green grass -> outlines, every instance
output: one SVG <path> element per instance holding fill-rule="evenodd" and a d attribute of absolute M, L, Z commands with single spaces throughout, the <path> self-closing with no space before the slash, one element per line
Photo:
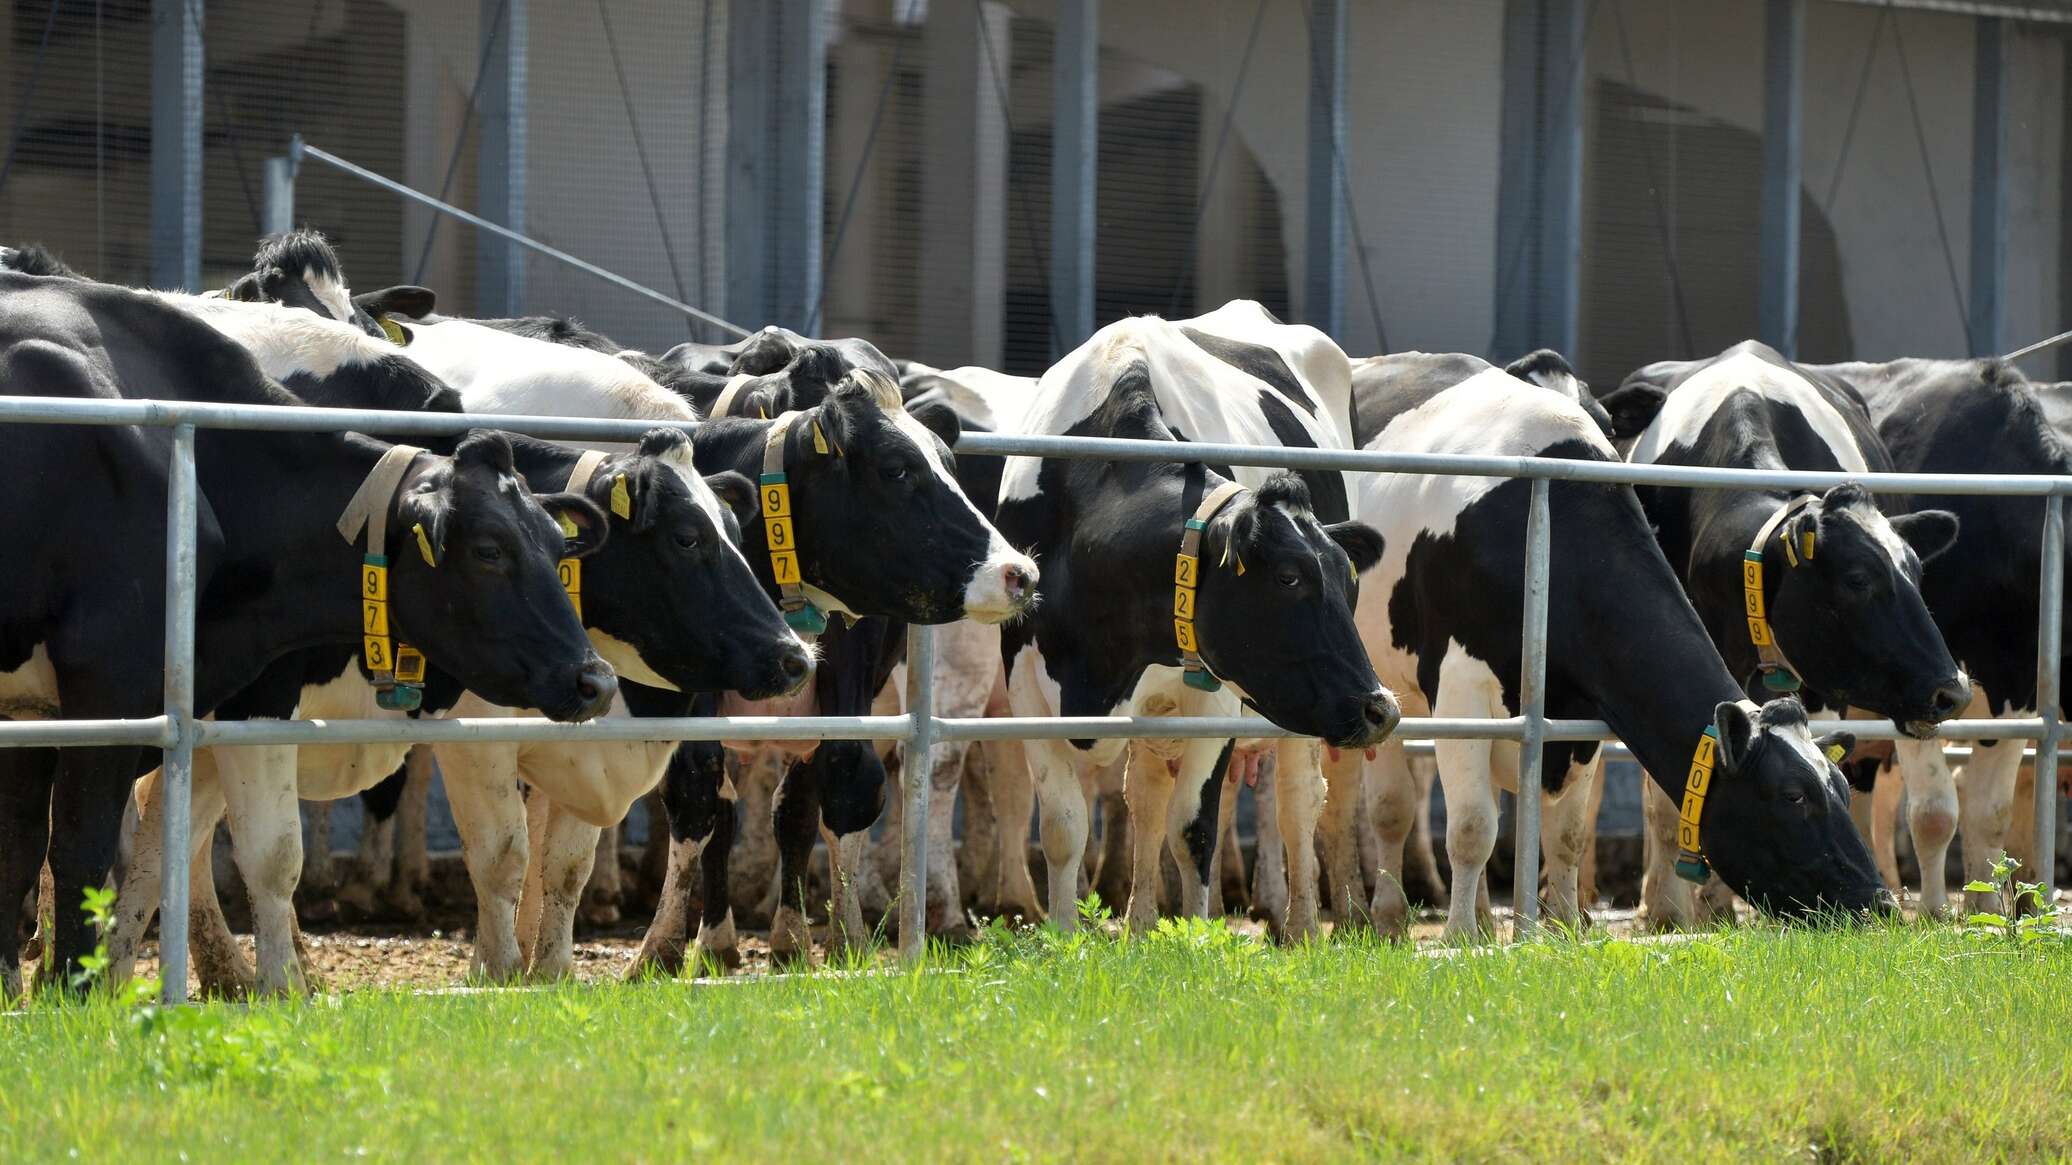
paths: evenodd
<path fill-rule="evenodd" d="M 1675 945 L 1555 942 L 1441 959 L 1374 942 L 1271 951 L 1209 924 L 1169 924 L 1164 933 L 1135 941 L 1000 935 L 937 959 L 956 973 L 828 976 L 705 987 L 668 983 L 437 997 L 369 993 L 315 1002 L 126 1013 L 111 1004 L 52 1006 L 0 1021 L 0 1161 L 164 1159 L 181 1147 L 189 1159 L 622 1160 L 1102 1159 L 1750 1160 L 2033 1160 L 2072 1157 L 2072 946 L 2050 941 L 2019 950 L 1930 927 L 1848 932 L 1737 931 Z"/>

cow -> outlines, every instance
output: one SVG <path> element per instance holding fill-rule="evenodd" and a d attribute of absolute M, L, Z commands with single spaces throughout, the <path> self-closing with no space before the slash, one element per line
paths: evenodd
<path fill-rule="evenodd" d="M 588 553 L 604 541 L 604 515 L 586 499 L 559 492 L 536 498 L 518 485 L 508 438 L 488 432 L 469 436 L 447 458 L 348 434 L 254 433 L 209 429 L 196 434 L 201 513 L 197 539 L 196 709 L 205 714 L 250 683 L 280 654 L 312 642 L 357 645 L 361 638 L 361 551 L 339 536 L 340 515 L 379 465 L 389 493 L 353 508 L 387 533 L 387 617 L 395 633 L 491 697 L 540 708 L 559 719 L 586 719 L 604 710 L 617 682 L 560 596 L 554 560 Z M 163 640 L 163 514 L 172 434 L 156 427 L 8 427 L 0 442 L 16 508 L 7 543 L 38 570 L 17 572 L 0 589 L 0 705 L 11 716 L 83 718 L 148 717 L 160 711 L 157 644 Z M 245 348 L 156 296 L 71 279 L 0 273 L 0 381 L 18 394 L 94 399 L 145 398 L 268 404 L 302 403 L 262 373 Z M 140 774 L 139 748 L 123 747 L 5 753 L 0 781 L 0 933 L 14 934 L 19 906 L 47 850 L 60 905 L 107 877 L 129 783 Z M 92 944 L 83 915 L 60 908 L 44 973 L 63 981 Z M 0 979 L 10 991 L 20 980 L 15 952 L 8 942 L 0 952 Z M 578 531 L 570 548 L 557 518 Z"/>
<path fill-rule="evenodd" d="M 1833 716 L 1852 706 L 1894 720 L 1909 737 L 1924 741 L 1969 702 L 1969 681 L 1955 663 L 1920 591 L 1921 571 L 1959 537 L 1959 521 L 1948 509 L 1906 513 L 1907 499 L 1887 496 L 1883 503 L 1853 483 L 1815 494 L 1781 490 L 1701 490 L 1641 486 L 1637 491 L 1664 548 L 1727 665 L 1754 699 L 1800 690 L 1802 702 Z M 1628 456 L 1637 463 L 1867 472 L 1890 472 L 1893 462 L 1858 394 L 1826 376 L 1801 370 L 1769 347 L 1749 340 L 1707 360 L 1651 365 L 1608 396 L 1629 422 L 1648 417 Z M 1644 897 L 1651 923 L 1688 922 L 1693 912 L 1685 888 L 1670 876 L 1675 810 L 1658 796 L 1650 808 L 1651 839 Z"/>
<path fill-rule="evenodd" d="M 1348 520 L 1344 475 L 1216 469 L 1198 462 L 1124 463 L 1015 457 L 1004 470 L 997 519 L 1009 539 L 1032 548 L 1047 570 L 1034 611 L 1002 634 L 1010 702 L 1016 715 L 1236 714 L 1241 704 L 1304 737 L 1278 743 L 1279 825 L 1290 854 L 1289 904 L 1276 932 L 1292 941 L 1317 929 L 1313 833 L 1322 812 L 1321 743 L 1357 752 L 1387 737 L 1399 717 L 1395 700 L 1377 681 L 1351 620 L 1358 573 L 1378 560 L 1382 545 L 1370 527 Z M 1191 321 L 1128 318 L 1102 329 L 1045 373 L 1020 425 L 1025 432 L 1174 441 L 1230 441 L 1326 448 L 1350 444 L 1347 357 L 1319 331 L 1282 324 L 1256 302 L 1237 301 Z M 1217 796 L 1201 797 L 1202 786 L 1227 765 L 1232 741 L 1132 741 L 1126 789 L 1136 841 L 1128 923 L 1141 930 L 1154 919 L 1158 856 L 1169 839 L 1180 854 L 1186 908 L 1199 914 L 1214 843 Z M 1124 753 L 1124 740 L 1029 741 L 1028 757 L 1042 814 L 1050 924 L 1069 929 L 1088 826 L 1081 774 Z"/>
<path fill-rule="evenodd" d="M 1814 366 L 1809 370 L 1842 383 L 1861 396 L 1898 470 L 1926 474 L 2072 474 L 2072 428 L 2066 427 L 2057 390 L 2029 382 L 2009 363 L 1995 359 L 1950 360 L 1902 359 L 1885 362 Z M 1919 585 L 1945 639 L 1974 682 L 1967 717 L 2034 716 L 2038 652 L 2035 635 L 2043 554 L 2041 502 L 2028 498 L 1926 493 L 1917 500 L 1957 514 L 1958 530 L 1951 550 L 1924 564 Z M 1990 880 L 1990 865 L 2003 848 L 2025 855 L 2030 838 L 2008 836 L 2025 741 L 1977 741 L 1959 780 L 1954 777 L 1938 741 L 1899 741 L 1893 759 L 1906 788 L 1908 824 L 1921 870 L 1921 910 L 1933 915 L 1950 909 L 1943 873 L 1952 832 L 1961 834 L 1964 878 Z M 1992 895 L 1973 894 L 1966 903 L 1971 910 L 1994 910 Z"/>
<path fill-rule="evenodd" d="M 1635 493 L 1628 487 L 1555 480 L 1550 487 L 1552 558 L 1545 706 L 1550 718 L 1602 718 L 1624 740 L 1662 789 L 1691 812 L 1692 860 L 1708 860 L 1734 890 L 1766 910 L 1787 915 L 1894 908 L 1848 818 L 1847 786 L 1823 750 L 1854 744 L 1846 732 L 1815 739 L 1797 700 L 1751 704 L 1720 657 L 1657 543 Z M 1359 626 L 1379 673 L 1415 712 L 1443 717 L 1510 717 L 1520 709 L 1525 533 L 1530 483 L 1522 479 L 1376 473 L 1362 479 L 1354 510 L 1379 531 L 1385 551 L 1360 591 Z M 1606 463 L 1619 459 L 1601 427 L 1573 401 L 1492 367 L 1456 381 L 1408 367 L 1396 376 L 1389 356 L 1364 362 L 1353 378 L 1358 413 L 1376 428 L 1367 451 L 1558 457 Z M 1443 740 L 1437 745 L 1453 883 L 1445 936 L 1459 942 L 1483 932 L 1477 893 L 1496 835 L 1495 787 L 1517 785 L 1518 747 L 1490 741 Z M 1544 745 L 1541 793 L 1553 799 L 1543 820 L 1552 914 L 1576 918 L 1574 879 L 1582 857 L 1594 745 Z M 1376 817 L 1385 859 L 1370 912 L 1379 928 L 1401 933 L 1408 921 L 1400 884 L 1402 842 L 1411 829 L 1408 766 L 1385 754 L 1375 776 Z M 1687 799 L 1687 774 L 1702 771 L 1710 780 Z"/>

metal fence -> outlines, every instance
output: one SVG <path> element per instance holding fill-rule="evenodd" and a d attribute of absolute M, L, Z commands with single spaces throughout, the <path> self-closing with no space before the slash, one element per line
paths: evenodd
<path fill-rule="evenodd" d="M 345 431 L 434 437 L 486 426 L 564 441 L 634 441 L 655 421 L 0 396 L 0 423 L 139 425 L 173 429 L 167 508 L 165 676 L 162 715 L 128 720 L 0 722 L 0 747 L 140 745 L 164 749 L 164 853 L 188 853 L 192 758 L 196 746 L 389 742 L 582 742 L 749 739 L 872 739 L 904 742 L 902 774 L 906 828 L 900 886 L 901 958 L 915 961 L 925 947 L 927 755 L 935 743 L 1004 739 L 1277 737 L 1293 735 L 1254 717 L 938 718 L 933 709 L 934 633 L 924 625 L 909 629 L 906 716 L 627 718 L 571 725 L 537 718 L 217 722 L 197 720 L 194 708 L 196 512 L 195 432 L 200 428 L 282 431 Z M 1544 741 L 1612 739 L 1602 720 L 1548 720 L 1544 707 L 1552 481 L 1715 488 L 1824 489 L 1853 480 L 1876 492 L 2033 496 L 2045 499 L 2035 718 L 1945 721 L 1940 737 L 2036 740 L 2035 857 L 2047 883 L 2054 867 L 2055 779 L 2059 741 L 2065 495 L 2072 494 L 2072 476 L 1869 474 L 1686 467 L 1526 457 L 1396 453 L 1114 439 L 973 433 L 959 438 L 961 452 L 1143 462 L 1197 461 L 1253 467 L 1523 478 L 1531 481 L 1519 715 L 1484 719 L 1406 718 L 1397 731 L 1403 737 L 1505 740 L 1520 744 L 1519 788 L 1539 788 Z M 167 862 L 160 908 L 162 995 L 169 1004 L 186 997 L 188 874 L 185 862 Z M 1540 798 L 1518 797 L 1513 900 L 1518 935 L 1537 929 Z M 1900 735 L 1890 720 L 1815 723 L 1819 732 L 1844 727 L 1863 738 L 1890 739 Z"/>

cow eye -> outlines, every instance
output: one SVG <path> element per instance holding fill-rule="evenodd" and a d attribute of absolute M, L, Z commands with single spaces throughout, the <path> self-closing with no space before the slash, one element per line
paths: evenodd
<path fill-rule="evenodd" d="M 675 541 L 679 548 L 686 550 L 694 550 L 700 546 L 702 539 L 695 531 L 685 531 L 675 534 Z"/>
<path fill-rule="evenodd" d="M 1281 587 L 1292 589 L 1298 587 L 1301 581 L 1299 573 L 1292 569 L 1283 569 L 1277 573 L 1276 580 Z"/>
<path fill-rule="evenodd" d="M 881 476 L 884 480 L 897 482 L 905 480 L 909 474 L 909 468 L 904 462 L 892 462 L 881 466 L 880 471 Z"/>
<path fill-rule="evenodd" d="M 473 548 L 473 553 L 479 561 L 492 564 L 500 562 L 502 557 L 502 551 L 500 546 L 493 542 L 478 542 Z"/>
<path fill-rule="evenodd" d="M 1787 790 L 1784 795 L 1786 801 L 1795 805 L 1803 805 L 1807 799 L 1803 790 L 1793 788 Z"/>

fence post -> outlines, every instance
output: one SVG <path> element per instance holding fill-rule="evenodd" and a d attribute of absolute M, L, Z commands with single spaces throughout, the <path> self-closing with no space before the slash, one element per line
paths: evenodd
<path fill-rule="evenodd" d="M 1550 480 L 1536 477 L 1532 480 L 1528 518 L 1523 640 L 1519 692 L 1524 729 L 1520 745 L 1514 836 L 1514 870 L 1513 891 L 1514 939 L 1530 938 L 1538 931 L 1541 797 L 1545 719 L 1545 698 L 1550 560 Z"/>
<path fill-rule="evenodd" d="M 2042 547 L 2043 558 L 2038 623 L 2037 674 L 2037 711 L 2044 724 L 2044 733 L 2036 747 L 2034 800 L 2034 843 L 2032 854 L 2038 871 L 2029 876 L 2043 883 L 2046 896 L 2052 892 L 2055 869 L 2055 841 L 2058 807 L 2056 794 L 2059 744 L 2061 731 L 2061 672 L 2064 572 L 2064 495 L 2054 494 L 2047 498 Z"/>
<path fill-rule="evenodd" d="M 262 209 L 262 233 L 271 235 L 284 233 L 294 229 L 295 174 L 296 159 L 285 155 L 268 158 L 265 163 Z"/>
<path fill-rule="evenodd" d="M 184 1003 L 187 989 L 191 777 L 194 740 L 194 678 L 197 490 L 194 425 L 175 426 L 169 472 L 167 513 L 163 705 L 173 744 L 164 750 L 160 792 L 162 811 L 162 892 L 160 910 L 161 999 L 168 1004 Z"/>
<path fill-rule="evenodd" d="M 903 747 L 902 765 L 904 850 L 900 878 L 900 960 L 907 965 L 917 964 L 926 952 L 926 907 L 930 779 L 930 756 L 936 733 L 933 699 L 934 628 L 917 623 L 909 627 L 906 666 L 906 703 L 913 730 Z"/>

